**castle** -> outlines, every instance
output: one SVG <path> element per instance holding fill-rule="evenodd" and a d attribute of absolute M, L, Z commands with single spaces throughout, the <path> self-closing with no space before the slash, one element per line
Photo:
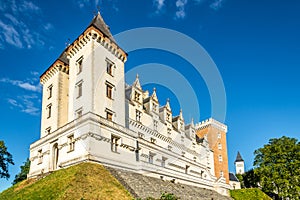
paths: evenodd
<path fill-rule="evenodd" d="M 124 64 L 127 58 L 126 52 L 117 44 L 99 12 L 92 20 L 90 24 L 74 42 L 67 47 L 59 57 L 40 77 L 40 81 L 43 86 L 41 126 L 41 136 L 39 140 L 30 145 L 30 158 L 31 164 L 28 178 L 32 178 L 82 162 L 95 162 L 115 168 L 119 168 L 162 179 L 168 181 L 183 183 L 209 189 L 215 190 L 224 195 L 228 195 L 229 186 L 227 149 L 226 138 L 227 126 L 211 118 L 202 122 L 185 124 L 181 110 L 178 116 L 174 116 L 168 100 L 162 107 L 157 97 L 155 88 L 151 93 L 144 91 L 137 76 L 132 85 L 125 84 Z"/>

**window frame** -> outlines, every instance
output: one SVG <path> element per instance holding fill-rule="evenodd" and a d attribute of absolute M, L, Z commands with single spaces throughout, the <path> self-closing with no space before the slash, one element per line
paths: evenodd
<path fill-rule="evenodd" d="M 105 84 L 106 84 L 106 97 L 112 100 L 113 100 L 113 91 L 115 86 L 109 82 L 107 80 Z"/>
<path fill-rule="evenodd" d="M 222 155 L 218 155 L 218 158 L 219 162 L 223 162 L 223 158 Z"/>
<path fill-rule="evenodd" d="M 81 73 L 83 68 L 82 64 L 83 66 L 83 56 L 82 56 L 76 61 L 77 69 L 77 75 Z"/>
<path fill-rule="evenodd" d="M 38 152 L 37 156 L 38 160 L 38 164 L 42 164 L 43 162 L 43 158 L 42 149 L 39 149 Z"/>
<path fill-rule="evenodd" d="M 76 119 L 80 118 L 83 114 L 83 108 L 82 107 L 78 109 L 75 111 L 75 117 Z"/>
<path fill-rule="evenodd" d="M 80 81 L 76 83 L 77 97 L 75 98 L 80 98 L 82 96 L 83 92 L 83 80 L 80 80 Z"/>
<path fill-rule="evenodd" d="M 137 122 L 141 122 L 142 114 L 142 112 L 137 109 L 136 110 L 136 120 Z"/>
<path fill-rule="evenodd" d="M 118 150 L 119 143 L 118 142 L 122 139 L 120 137 L 112 134 L 111 137 L 111 151 L 115 153 L 119 153 Z"/>
<path fill-rule="evenodd" d="M 150 164 L 154 164 L 154 158 L 155 154 L 154 154 L 150 152 L 149 151 L 149 156 L 148 161 Z"/>
<path fill-rule="evenodd" d="M 47 127 L 45 130 L 46 134 L 50 134 L 51 132 L 51 126 Z"/>
<path fill-rule="evenodd" d="M 52 112 L 52 103 L 48 104 L 46 108 L 47 110 L 47 119 L 51 118 Z"/>
<path fill-rule="evenodd" d="M 110 60 L 111 59 L 106 58 L 105 62 L 106 60 L 106 73 L 110 75 L 110 76 L 114 76 L 114 73 L 113 68 L 115 67 L 115 63 Z"/>
<path fill-rule="evenodd" d="M 52 84 L 48 86 L 48 99 L 50 99 L 52 97 L 53 93 L 53 84 Z"/>
<path fill-rule="evenodd" d="M 112 110 L 106 108 L 105 110 L 106 114 L 106 119 L 109 121 L 113 121 L 113 117 L 114 113 Z M 112 117 L 109 117 L 110 116 Z"/>
<path fill-rule="evenodd" d="M 74 134 L 72 134 L 68 136 L 68 149 L 69 147 L 68 152 L 68 153 L 74 151 L 75 149 L 75 139 Z"/>

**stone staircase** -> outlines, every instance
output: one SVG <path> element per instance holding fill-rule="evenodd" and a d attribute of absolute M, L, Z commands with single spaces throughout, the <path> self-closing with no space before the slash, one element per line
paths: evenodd
<path fill-rule="evenodd" d="M 136 173 L 123 170 L 106 167 L 110 172 L 135 198 L 140 198 L 145 199 L 148 197 L 152 197 L 158 199 L 160 198 L 162 192 L 172 193 L 178 197 L 182 200 L 232 200 L 232 198 L 221 195 L 215 191 L 187 185 L 177 183 L 173 183 L 169 181 L 165 181 L 155 178 L 146 176 Z"/>

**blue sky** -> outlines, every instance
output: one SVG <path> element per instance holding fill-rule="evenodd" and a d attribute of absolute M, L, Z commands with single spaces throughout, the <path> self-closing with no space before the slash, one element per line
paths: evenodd
<path fill-rule="evenodd" d="M 70 39 L 71 43 L 87 26 L 92 19 L 97 6 L 100 5 L 103 18 L 110 27 L 113 35 L 130 29 L 144 27 L 160 27 L 175 30 L 192 38 L 200 44 L 206 50 L 217 66 L 223 80 L 226 92 L 227 104 L 226 123 L 229 127 L 227 138 L 228 143 L 229 167 L 230 171 L 234 171 L 233 163 L 239 150 L 249 170 L 252 166 L 254 150 L 266 144 L 270 138 L 280 137 L 284 135 L 299 139 L 300 105 L 300 57 L 300 2 L 289 0 L 285 1 L 273 0 L 254 1 L 246 0 L 150 0 L 146 1 L 136 0 L 127 1 L 121 0 L 73 0 L 57 1 L 5 0 L 0 2 L 0 89 L 1 93 L 0 102 L 1 117 L 0 130 L 0 140 L 4 140 L 15 161 L 15 166 L 10 167 L 11 178 L 7 181 L 0 179 L 0 191 L 10 186 L 15 174 L 19 172 L 19 168 L 29 155 L 29 145 L 39 138 L 40 128 L 41 87 L 39 83 L 39 76 L 48 68 L 64 49 Z M 135 66 L 150 63 L 159 63 L 170 66 L 189 80 L 193 88 L 197 88 L 197 98 L 201 105 L 200 116 L 194 116 L 190 113 L 183 112 L 187 123 L 192 118 L 204 119 L 211 116 L 211 106 L 210 97 L 207 86 L 200 75 L 196 75 L 188 62 L 172 53 L 159 50 L 144 49 L 137 51 L 130 52 L 126 66 L 126 72 Z M 170 97 L 174 115 L 178 114 L 180 108 L 179 101 L 174 93 L 165 86 L 153 83 L 143 86 L 151 91 L 155 85 L 161 105 L 165 103 L 167 97 Z M 132 78 L 128 77 L 127 81 L 131 84 Z M 173 79 L 166 74 L 166 79 Z M 142 85 L 144 78 L 140 76 Z"/>

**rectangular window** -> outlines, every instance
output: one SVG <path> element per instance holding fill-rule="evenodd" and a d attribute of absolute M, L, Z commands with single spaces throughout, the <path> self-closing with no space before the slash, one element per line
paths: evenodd
<path fill-rule="evenodd" d="M 157 112 L 157 106 L 154 102 L 152 105 L 152 108 L 153 112 Z"/>
<path fill-rule="evenodd" d="M 50 118 L 52 113 L 51 114 L 52 104 L 49 104 L 47 107 L 47 118 Z"/>
<path fill-rule="evenodd" d="M 190 166 L 186 165 L 185 170 L 186 175 L 188 172 L 188 170 Z"/>
<path fill-rule="evenodd" d="M 46 128 L 45 132 L 47 133 L 45 134 L 50 134 L 51 132 L 51 127 L 47 127 L 49 128 Z"/>
<path fill-rule="evenodd" d="M 221 133 L 218 133 L 218 137 L 217 135 L 218 139 L 221 139 Z"/>
<path fill-rule="evenodd" d="M 218 143 L 218 149 L 221 150 L 222 148 L 222 144 L 220 143 Z"/>
<path fill-rule="evenodd" d="M 150 140 L 151 143 L 155 144 L 156 143 L 156 139 L 151 137 Z"/>
<path fill-rule="evenodd" d="M 77 98 L 81 97 L 82 95 L 82 87 L 83 81 L 82 80 L 76 84 L 77 92 Z"/>
<path fill-rule="evenodd" d="M 82 116 L 83 112 L 82 108 L 81 108 L 75 111 L 77 112 L 75 114 L 76 118 L 80 118 Z"/>
<path fill-rule="evenodd" d="M 48 98 L 49 100 L 52 96 L 53 85 L 51 84 L 48 88 Z"/>
<path fill-rule="evenodd" d="M 167 158 L 163 157 L 162 156 L 161 167 L 165 167 L 166 162 Z"/>
<path fill-rule="evenodd" d="M 37 154 L 38 160 L 38 164 L 41 164 L 43 162 L 43 158 L 42 149 L 38 150 L 38 156 Z"/>
<path fill-rule="evenodd" d="M 153 126 L 154 130 L 156 130 L 157 132 L 158 126 L 158 121 L 154 120 L 153 122 Z"/>
<path fill-rule="evenodd" d="M 142 114 L 139 110 L 136 110 L 136 121 L 141 122 L 141 118 Z"/>
<path fill-rule="evenodd" d="M 167 128 L 167 133 L 170 134 L 171 134 L 171 129 L 169 128 Z"/>
<path fill-rule="evenodd" d="M 113 112 L 107 109 L 106 110 L 106 119 L 110 121 L 113 121 Z"/>
<path fill-rule="evenodd" d="M 74 151 L 75 147 L 75 142 L 74 135 L 70 135 L 69 137 L 68 135 L 68 144 L 69 148 L 68 152 Z"/>
<path fill-rule="evenodd" d="M 80 74 L 82 72 L 82 68 L 83 58 L 82 56 L 76 61 L 77 69 L 77 74 Z"/>
<path fill-rule="evenodd" d="M 112 93 L 113 87 L 112 86 L 107 84 L 106 87 L 106 96 L 110 99 L 112 99 Z"/>
<path fill-rule="evenodd" d="M 223 161 L 222 156 L 223 155 L 219 155 L 218 158 L 219 158 L 219 162 L 222 162 Z"/>
<path fill-rule="evenodd" d="M 113 71 L 114 63 L 108 59 L 106 59 L 106 68 L 107 74 L 111 75 L 112 77 L 113 75 Z"/>
<path fill-rule="evenodd" d="M 224 172 L 222 171 L 220 171 L 220 177 L 223 177 L 224 176 Z"/>
<path fill-rule="evenodd" d="M 119 144 L 118 143 L 120 139 L 119 137 L 112 135 L 111 138 L 111 151 L 114 152 L 118 152 L 117 149 L 118 151 L 118 146 Z"/>
<path fill-rule="evenodd" d="M 139 93 L 135 91 L 134 96 L 134 100 L 138 102 L 139 102 L 140 98 L 140 94 Z"/>
<path fill-rule="evenodd" d="M 166 120 L 170 122 L 171 122 L 171 115 L 172 114 L 168 113 L 167 114 Z"/>
<path fill-rule="evenodd" d="M 149 163 L 152 164 L 153 164 L 154 154 L 150 153 L 149 154 Z"/>

